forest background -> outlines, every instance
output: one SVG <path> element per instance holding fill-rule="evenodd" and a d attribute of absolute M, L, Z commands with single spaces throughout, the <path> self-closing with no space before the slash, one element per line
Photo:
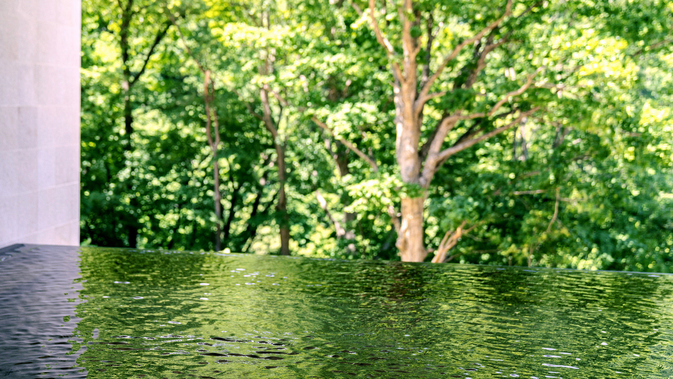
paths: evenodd
<path fill-rule="evenodd" d="M 376 259 L 673 272 L 673 124 L 671 120 L 673 80 L 673 2 L 652 0 L 501 1 L 463 0 L 329 0 L 192 0 L 84 0 L 82 6 L 82 171 L 81 238 L 84 245 L 300 255 L 344 259 Z"/>

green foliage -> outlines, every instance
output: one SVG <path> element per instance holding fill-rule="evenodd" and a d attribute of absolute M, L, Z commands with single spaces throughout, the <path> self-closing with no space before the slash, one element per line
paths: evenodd
<path fill-rule="evenodd" d="M 215 219 L 211 152 L 206 141 L 202 75 L 196 60 L 214 72 L 216 108 L 222 137 L 218 158 L 221 179 L 223 242 L 231 250 L 264 254 L 277 252 L 280 217 L 275 209 L 279 182 L 273 140 L 255 114 L 263 114 L 257 91 L 266 84 L 288 103 L 272 98 L 271 109 L 286 149 L 288 208 L 294 253 L 318 257 L 398 259 L 390 208 L 398 209 L 401 197 L 423 197 L 423 187 L 403 183 L 396 172 L 393 78 L 384 53 L 371 30 L 366 2 L 273 1 L 134 2 L 128 31 L 129 59 L 124 63 L 122 49 L 123 12 L 115 2 L 83 1 L 82 111 L 82 241 L 99 246 L 131 246 L 137 230 L 137 248 L 214 250 Z M 472 88 L 454 90 L 477 64 L 469 46 L 449 65 L 432 90 L 448 92 L 426 105 L 421 133 L 428 138 L 440 117 L 460 108 L 470 112 L 486 112 L 506 93 L 518 89 L 528 76 L 538 71 L 534 87 L 504 105 L 502 112 L 542 108 L 519 126 L 450 157 L 436 174 L 426 199 L 426 246 L 437 247 L 446 232 L 464 224 L 471 229 L 450 253 L 454 262 L 651 271 L 673 271 L 673 129 L 671 115 L 673 54 L 667 40 L 672 23 L 670 2 L 648 1 L 514 2 L 513 16 L 494 32 L 495 40 L 507 36 L 512 42 L 493 50 Z M 436 35 L 432 53 L 440 57 L 502 15 L 503 7 L 481 0 L 444 1 L 415 1 L 419 15 L 433 14 Z M 454 143 L 477 126 L 490 132 L 509 119 L 484 118 L 458 122 L 444 144 Z M 402 46 L 395 33 L 401 28 L 398 11 L 390 5 L 378 15 L 394 47 Z M 377 172 L 338 140 L 348 141 L 377 162 Z M 124 90 L 125 69 L 141 74 L 128 92 Z M 411 30 L 423 42 L 419 60 L 425 60 L 424 24 Z M 125 133 L 126 107 L 132 108 L 134 133 Z M 260 65 L 272 54 L 273 70 L 260 70 Z M 168 11 L 176 18 L 185 41 L 169 21 Z M 168 29 L 147 60 L 152 45 L 166 25 Z M 328 133 L 312 120 L 314 116 L 332 128 Z"/>

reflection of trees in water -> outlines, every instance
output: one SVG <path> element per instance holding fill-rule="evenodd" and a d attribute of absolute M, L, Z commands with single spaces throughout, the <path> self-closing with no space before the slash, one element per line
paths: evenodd
<path fill-rule="evenodd" d="M 103 376 L 144 374 L 172 376 L 174 371 L 199 374 L 309 376 L 326 377 L 368 373 L 374 376 L 408 372 L 416 377 L 464 374 L 468 370 L 472 378 L 489 377 L 496 372 L 541 377 L 554 370 L 565 376 L 611 377 L 615 370 L 634 376 L 641 372 L 660 374 L 671 350 L 664 329 L 671 315 L 665 303 L 672 290 L 667 278 L 652 278 L 640 275 L 543 270 L 533 271 L 476 266 L 327 261 L 270 257 L 148 253 L 85 249 L 82 254 L 82 297 L 88 301 L 77 308 L 80 320 L 77 331 L 87 349 L 77 361 L 93 374 L 105 368 Z"/>
<path fill-rule="evenodd" d="M 301 283 L 307 283 L 302 290 L 312 293 L 309 312 L 315 315 L 315 326 L 310 340 L 305 342 L 320 349 L 312 350 L 312 372 L 321 377 L 369 373 L 376 376 L 398 372 L 414 372 L 414 366 L 427 362 L 411 358 L 407 337 L 410 327 L 423 318 L 424 286 L 424 266 L 366 261 L 348 262 L 328 262 L 312 260 L 303 260 L 298 275 Z M 320 287 L 313 286 L 309 283 L 321 283 Z M 307 373 L 297 369 L 297 375 Z M 424 376 L 417 372 L 416 376 Z"/>
<path fill-rule="evenodd" d="M 78 309 L 83 318 L 77 332 L 88 348 L 78 361 L 92 373 L 105 370 L 103 376 L 146 374 L 171 376 L 177 373 L 209 375 L 223 373 L 237 377 L 265 376 L 259 370 L 273 370 L 275 374 L 288 369 L 283 366 L 296 366 L 297 356 L 313 349 L 312 336 L 321 332 L 323 314 L 316 313 L 309 306 L 316 299 L 304 282 L 290 283 L 305 266 L 302 260 L 250 256 L 231 258 L 208 254 L 181 253 L 165 255 L 158 252 L 143 254 L 112 250 L 103 253 L 82 257 L 82 266 L 85 289 L 82 293 L 89 301 Z M 304 366 L 302 372 L 316 370 Z M 141 295 L 144 299 L 132 299 Z"/>
<path fill-rule="evenodd" d="M 518 375 L 543 375 L 547 369 L 569 375 L 578 375 L 575 369 L 560 366 L 576 367 L 584 375 L 610 376 L 615 371 L 634 374 L 640 370 L 654 370 L 643 366 L 636 370 L 636 366 L 647 359 L 647 349 L 656 343 L 653 321 L 661 318 L 654 299 L 663 299 L 658 293 L 661 282 L 645 277 L 631 277 L 624 274 L 615 274 L 542 270 L 533 273 L 518 269 L 499 270 L 491 267 L 458 268 L 473 272 L 469 275 L 457 275 L 458 280 L 452 283 L 456 297 L 446 302 L 454 309 L 444 306 L 445 311 L 437 315 L 437 320 L 445 318 L 450 338 L 436 347 L 451 354 L 454 361 L 478 362 L 490 369 L 502 371 L 516 367 Z M 432 296 L 433 300 L 445 298 L 441 296 Z M 640 359 L 635 359 L 634 353 L 640 355 Z M 657 364 L 666 361 L 658 358 Z"/>
<path fill-rule="evenodd" d="M 461 323 L 454 323 L 459 316 L 451 313 L 442 314 L 443 299 L 440 295 L 465 305 L 461 295 L 471 289 L 448 285 L 446 281 L 440 281 L 447 268 L 453 266 L 433 267 L 426 265 L 393 263 L 357 262 L 342 265 L 336 264 L 326 277 L 324 272 L 314 275 L 312 270 L 301 271 L 305 280 L 318 280 L 321 275 L 324 280 L 331 281 L 326 289 L 320 291 L 320 301 L 311 303 L 313 307 L 322 309 L 321 300 L 336 310 L 343 304 L 342 310 L 323 313 L 322 322 L 335 330 L 334 324 L 340 326 L 338 332 L 328 335 L 330 346 L 322 351 L 327 355 L 336 355 L 342 364 L 321 360 L 325 376 L 336 369 L 345 373 L 358 373 L 369 372 L 374 375 L 411 372 L 417 377 L 444 375 L 448 373 L 459 373 L 457 366 L 463 366 L 463 361 L 449 355 L 451 349 L 446 346 L 463 346 L 472 337 L 461 331 Z"/>
<path fill-rule="evenodd" d="M 360 280 L 350 285 L 350 292 L 360 298 L 359 306 L 372 310 L 360 316 L 356 324 L 361 333 L 371 330 L 379 337 L 372 347 L 379 349 L 378 355 L 388 347 L 402 347 L 417 354 L 412 360 L 408 354 L 398 357 L 398 362 L 422 365 L 442 366 L 445 362 L 449 367 L 439 370 L 453 372 L 457 367 L 491 373 L 499 371 L 539 376 L 555 370 L 576 376 L 575 366 L 585 375 L 591 374 L 609 376 L 615 371 L 633 374 L 640 372 L 660 372 L 666 350 L 667 340 L 656 357 L 648 358 L 649 350 L 662 343 L 655 320 L 665 319 L 667 310 L 659 306 L 670 290 L 659 281 L 642 275 L 631 276 L 621 273 L 600 273 L 541 270 L 533 272 L 517 269 L 471 266 L 428 267 L 424 265 L 391 265 L 361 264 L 355 274 Z M 388 342 L 384 348 L 382 341 Z"/>
<path fill-rule="evenodd" d="M 77 306 L 77 316 L 81 318 L 76 330 L 76 336 L 82 339 L 82 344 L 87 349 L 79 357 L 78 364 L 87 368 L 92 376 L 99 372 L 105 372 L 104 377 L 116 371 L 125 376 L 132 374 L 131 368 L 137 369 L 139 373 L 146 373 L 149 367 L 156 374 L 167 372 L 173 365 L 182 366 L 177 360 L 160 359 L 161 351 L 152 351 L 153 340 L 161 337 L 147 334 L 147 330 L 155 330 L 158 321 L 173 327 L 166 330 L 166 335 L 181 334 L 179 329 L 196 328 L 199 321 L 192 312 L 200 305 L 195 302 L 174 302 L 174 295 L 192 292 L 199 284 L 198 278 L 206 256 L 198 253 L 159 252 L 94 248 L 82 248 L 80 263 L 83 289 L 79 297 L 87 301 Z M 187 318 L 191 321 L 189 325 L 167 324 Z M 73 352 L 80 348 L 79 344 L 73 344 Z"/>

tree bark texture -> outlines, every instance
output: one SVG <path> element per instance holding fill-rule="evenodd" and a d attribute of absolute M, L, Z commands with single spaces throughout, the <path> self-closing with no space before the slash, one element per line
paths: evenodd
<path fill-rule="evenodd" d="M 407 262 L 422 262 L 428 254 L 424 246 L 424 221 L 423 214 L 425 197 L 417 197 L 415 198 L 403 198 L 401 201 L 401 213 L 402 215 L 396 245 L 400 252 L 402 261 Z"/>

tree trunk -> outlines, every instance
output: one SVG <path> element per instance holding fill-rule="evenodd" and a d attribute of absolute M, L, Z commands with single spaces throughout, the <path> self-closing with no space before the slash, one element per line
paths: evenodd
<path fill-rule="evenodd" d="M 130 97 L 130 89 L 129 82 L 130 74 L 125 68 L 124 73 L 124 79 L 122 83 L 122 89 L 124 93 L 124 119 L 125 133 L 123 139 L 123 150 L 129 152 L 133 151 L 132 139 L 134 118 L 132 113 L 133 109 Z M 134 196 L 135 191 L 131 191 L 133 185 L 130 178 L 124 183 L 125 193 L 130 194 L 130 205 L 132 209 L 129 212 L 126 226 L 128 239 L 128 246 L 135 249 L 138 245 L 137 242 L 138 238 L 139 228 L 135 211 L 139 206 L 139 200 Z M 129 48 L 127 44 L 125 51 Z"/>
<path fill-rule="evenodd" d="M 129 33 L 130 25 L 133 14 L 132 8 L 133 4 L 133 0 L 129 0 L 126 8 L 121 8 L 122 14 L 122 22 L 120 28 L 120 44 L 122 63 L 122 73 L 123 77 L 121 86 L 123 94 L 124 104 L 124 108 L 123 112 L 124 116 L 125 136 L 127 145 L 125 146 L 127 150 L 131 150 L 131 136 L 133 132 L 133 124 L 132 105 L 130 97 L 131 88 L 133 84 L 131 71 Z"/>
<path fill-rule="evenodd" d="M 402 180 L 405 184 L 413 186 L 420 186 L 421 161 L 419 153 L 420 127 L 420 121 L 419 114 L 415 112 L 413 106 L 416 96 L 416 88 L 405 83 L 401 83 L 395 96 L 397 133 L 397 160 Z M 400 228 L 396 245 L 399 249 L 401 260 L 405 262 L 422 262 L 427 254 L 424 244 L 423 214 L 425 195 L 418 197 L 406 197 L 401 200 L 401 218 Z"/>
<path fill-rule="evenodd" d="M 219 171 L 218 156 L 218 150 L 220 142 L 219 125 L 219 121 L 217 116 L 216 109 L 211 105 L 214 98 L 214 84 L 211 79 L 211 74 L 210 70 L 204 70 L 204 102 L 206 114 L 206 134 L 208 143 L 211 149 L 213 165 L 213 177 L 214 181 L 213 194 L 215 210 L 216 227 L 215 250 L 220 251 L 222 247 L 221 244 L 222 222 L 221 199 Z M 213 140 L 213 131 L 215 137 Z"/>
<path fill-rule="evenodd" d="M 289 216 L 287 210 L 287 201 L 285 189 L 286 179 L 286 175 L 285 148 L 280 138 L 277 127 L 277 123 L 273 119 L 267 89 L 261 89 L 260 96 L 263 107 L 263 119 L 265 126 L 272 136 L 275 150 L 276 150 L 279 186 L 279 194 L 278 203 L 276 208 L 281 217 L 277 218 L 280 229 L 281 246 L 280 255 L 290 255 L 289 244 L 290 239 L 289 220 Z M 262 71 L 267 72 L 268 68 Z"/>
<path fill-rule="evenodd" d="M 230 206 L 227 218 L 224 221 L 224 215 L 222 215 L 224 224 L 223 233 L 223 243 L 227 246 L 230 242 L 230 237 L 231 227 L 236 211 L 236 206 L 238 202 L 239 198 L 239 192 L 241 188 L 242 184 L 240 184 L 233 189 L 231 198 L 230 202 Z M 230 174 L 230 180 L 233 181 L 233 179 Z"/>
<path fill-rule="evenodd" d="M 402 262 L 422 262 L 428 254 L 423 243 L 424 238 L 423 217 L 424 202 L 425 196 L 414 198 L 403 198 L 401 202 L 402 204 L 401 210 L 402 217 L 396 245 L 399 250 Z"/>
<path fill-rule="evenodd" d="M 339 178 L 342 178 L 350 174 L 349 163 L 349 151 L 340 141 L 334 141 L 334 144 L 327 138 L 325 145 L 328 151 L 332 156 L 338 171 Z M 356 220 L 356 213 L 344 212 L 343 223 L 345 228 L 347 223 Z M 345 238 L 348 239 L 354 239 L 356 234 L 352 231 L 346 231 Z M 348 206 L 352 204 L 350 197 L 342 199 L 344 206 Z M 334 146 L 334 153 L 332 150 L 332 144 Z"/>
<path fill-rule="evenodd" d="M 219 167 L 216 156 L 216 152 L 214 152 L 213 163 L 213 175 L 214 179 L 213 192 L 215 212 L 216 227 L 215 244 L 215 251 L 220 251 L 221 249 L 221 196 L 219 188 Z"/>
<path fill-rule="evenodd" d="M 248 227 L 246 231 L 247 235 L 244 245 L 247 244 L 247 247 L 243 248 L 243 252 L 247 253 L 252 245 L 256 236 L 258 225 L 250 223 L 248 223 Z M 262 215 L 266 216 L 269 212 L 270 208 L 275 202 L 279 192 L 276 192 L 265 206 L 264 209 L 259 212 L 261 216 Z M 262 196 L 263 187 L 258 195 L 258 196 Z M 250 220 L 252 219 L 256 213 L 251 214 Z"/>
<path fill-rule="evenodd" d="M 132 75 L 130 69 L 130 46 L 128 37 L 131 19 L 133 15 L 132 8 L 133 4 L 133 0 L 129 0 L 126 9 L 122 8 L 122 21 L 120 33 L 120 45 L 122 57 L 122 72 L 123 76 L 121 85 L 123 96 L 124 135 L 122 141 L 124 151 L 133 151 L 132 143 L 133 125 L 134 120 L 133 115 L 133 108 L 131 98 L 131 90 L 132 86 L 131 79 Z M 133 248 L 137 247 L 138 231 L 137 217 L 134 211 L 138 206 L 138 201 L 133 194 L 130 200 L 130 204 L 132 208 L 128 214 L 127 224 L 126 225 L 129 247 Z M 132 193 L 131 189 L 132 183 L 128 182 L 123 185 L 127 188 L 127 193 Z"/>
<path fill-rule="evenodd" d="M 462 109 L 446 112 L 439 121 L 427 141 L 419 148 L 424 108 L 428 100 L 446 95 L 445 91 L 431 93 L 431 89 L 449 63 L 457 58 L 463 48 L 472 45 L 476 47 L 473 59 L 467 62 L 453 84 L 453 90 L 472 87 L 479 74 L 485 68 L 487 54 L 508 41 L 505 37 L 496 42 L 492 33 L 512 12 L 513 0 L 508 0 L 503 15 L 469 38 L 462 41 L 443 57 L 432 74 L 430 68 L 432 53 L 434 21 L 431 13 L 424 22 L 420 5 L 414 8 L 413 0 L 404 0 L 399 3 L 400 32 L 402 51 L 396 49 L 380 29 L 376 7 L 377 0 L 368 0 L 370 22 L 378 43 L 385 49 L 394 80 L 393 84 L 395 109 L 396 147 L 396 158 L 402 180 L 412 193 L 425 192 L 420 196 L 402 198 L 402 218 L 401 223 L 393 209 L 389 210 L 398 234 L 397 246 L 403 261 L 423 261 L 427 254 L 423 244 L 424 235 L 423 224 L 423 207 L 429 185 L 439 166 L 450 156 L 514 126 L 523 118 L 535 112 L 538 108 L 522 113 L 511 123 L 488 132 L 484 129 L 472 134 L 469 130 L 464 141 L 460 139 L 451 147 L 442 150 L 442 146 L 448 134 L 458 121 L 493 117 L 498 109 L 507 103 L 510 98 L 520 95 L 533 84 L 533 80 L 539 71 L 527 76 L 526 83 L 517 90 L 508 93 L 487 112 L 465 115 Z M 427 29 L 425 59 L 419 82 L 418 54 L 422 51 L 421 37 L 414 32 L 422 30 L 423 21 Z M 383 19 L 387 20 L 385 5 Z M 498 116 L 510 114 L 505 111 Z M 463 73 L 469 74 L 465 80 Z"/>
<path fill-rule="evenodd" d="M 132 106 L 130 98 L 130 88 L 128 88 L 129 85 L 127 80 L 124 80 L 122 86 L 124 94 L 124 118 L 125 132 L 125 136 L 127 140 L 127 150 L 131 150 L 131 136 L 134 130 L 133 125 L 134 120 L 132 113 Z"/>
<path fill-rule="evenodd" d="M 137 246 L 138 232 L 139 229 L 135 221 L 131 221 L 130 225 L 129 223 L 127 230 L 128 232 L 128 239 L 129 247 L 134 248 L 138 247 Z M 134 198 L 132 199 L 132 206 L 134 202 L 134 199 L 136 204 L 137 202 L 138 201 Z"/>
<path fill-rule="evenodd" d="M 290 255 L 289 244 L 290 239 L 289 220 L 289 216 L 287 210 L 287 201 L 285 189 L 286 176 L 285 155 L 284 147 L 278 143 L 275 143 L 277 155 L 277 160 L 279 180 L 280 189 L 279 190 L 279 198 L 277 206 L 277 210 L 280 215 L 279 223 L 280 229 L 281 248 L 280 253 L 282 255 Z"/>
<path fill-rule="evenodd" d="M 200 70 L 204 75 L 203 93 L 206 118 L 206 135 L 208 144 L 211 149 L 213 169 L 213 196 L 216 226 L 215 243 L 215 250 L 219 252 L 222 248 L 222 211 L 218 156 L 218 152 L 220 141 L 220 128 L 216 108 L 213 104 L 215 93 L 215 88 L 213 80 L 211 78 L 211 71 L 196 58 L 187 44 L 184 36 L 174 17 L 169 13 L 170 22 L 161 34 L 158 35 L 150 52 L 151 53 L 168 29 L 171 23 L 175 26 L 180 37 L 189 55 L 195 62 Z M 228 237 L 228 229 L 225 235 L 225 241 Z M 233 216 L 230 214 L 229 223 Z M 213 140 L 213 133 L 215 138 Z"/>
<path fill-rule="evenodd" d="M 275 121 L 273 117 L 267 87 L 263 87 L 260 92 L 260 97 L 263 108 L 263 114 L 262 119 L 266 128 L 272 136 L 275 150 L 276 150 L 279 186 L 278 201 L 276 209 L 280 217 L 276 218 L 280 229 L 281 250 L 280 255 L 290 255 L 289 242 L 291 237 L 289 228 L 290 224 L 289 217 L 287 210 L 287 200 L 285 188 L 287 172 L 285 158 L 285 145 L 281 138 L 278 131 L 282 116 L 282 112 Z M 273 61 L 275 60 L 272 50 L 266 48 L 264 62 L 259 68 L 260 75 L 269 75 L 273 73 Z M 262 12 L 261 17 L 261 25 L 266 24 L 267 29 L 271 30 L 271 17 L 270 12 Z"/>
<path fill-rule="evenodd" d="M 248 218 L 247 226 L 245 231 L 236 238 L 240 241 L 235 250 L 241 252 L 245 252 L 245 247 L 247 243 L 250 238 L 254 238 L 255 230 L 256 228 L 250 220 L 253 220 L 256 216 L 259 210 L 259 207 L 261 203 L 261 199 L 263 194 L 263 188 L 260 188 L 260 190 L 257 194 L 253 202 L 251 212 Z"/>

